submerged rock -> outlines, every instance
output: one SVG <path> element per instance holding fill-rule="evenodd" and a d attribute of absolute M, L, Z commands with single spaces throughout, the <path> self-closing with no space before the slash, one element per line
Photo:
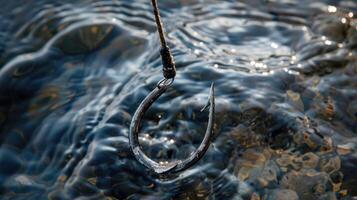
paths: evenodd
<path fill-rule="evenodd" d="M 299 200 L 299 198 L 296 192 L 292 190 L 284 189 L 274 189 L 276 190 L 271 190 L 264 196 L 263 200 Z"/>
<path fill-rule="evenodd" d="M 329 179 L 328 174 L 314 170 L 302 170 L 300 171 L 292 171 L 286 174 L 282 179 L 281 183 L 281 187 L 284 188 L 296 191 L 300 198 L 306 200 L 315 200 L 317 199 L 327 191 L 328 191 L 331 186 L 329 184 Z"/>

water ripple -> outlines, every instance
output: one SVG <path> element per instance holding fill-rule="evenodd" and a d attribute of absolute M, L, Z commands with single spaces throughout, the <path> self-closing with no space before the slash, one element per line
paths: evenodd
<path fill-rule="evenodd" d="M 206 125 L 207 113 L 199 111 L 206 104 L 210 83 L 215 81 L 217 107 L 214 140 L 206 155 L 197 165 L 177 176 L 169 177 L 157 177 L 135 160 L 128 143 L 128 128 L 133 114 L 140 102 L 156 85 L 161 78 L 161 63 L 159 53 L 159 43 L 149 1 L 128 1 L 92 0 L 74 2 L 66 0 L 60 2 L 43 0 L 21 5 L 17 2 L 7 3 L 0 11 L 0 84 L 0 199 L 7 199 L 256 199 L 299 198 L 304 199 L 333 198 L 344 199 L 357 195 L 354 164 L 356 160 L 356 96 L 356 58 L 357 36 L 356 3 L 352 1 L 328 1 L 319 2 L 301 1 L 201 1 L 193 0 L 160 2 L 161 12 L 178 71 L 174 85 L 154 104 L 145 117 L 140 138 L 144 151 L 155 160 L 185 158 L 200 144 Z"/>

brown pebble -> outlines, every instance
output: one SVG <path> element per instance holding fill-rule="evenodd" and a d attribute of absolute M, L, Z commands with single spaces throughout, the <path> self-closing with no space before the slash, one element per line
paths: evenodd
<path fill-rule="evenodd" d="M 351 153 L 352 149 L 350 146 L 346 145 L 337 145 L 337 153 L 340 155 L 346 155 Z"/>
<path fill-rule="evenodd" d="M 250 200 L 260 200 L 261 199 L 259 195 L 260 194 L 258 194 L 254 192 L 252 195 Z"/>
<path fill-rule="evenodd" d="M 339 194 L 342 196 L 346 196 L 348 193 L 349 192 L 345 189 L 340 191 L 339 190 Z"/>
<path fill-rule="evenodd" d="M 299 197 L 295 191 L 287 189 L 275 189 L 270 191 L 269 191 L 267 195 L 264 196 L 264 200 L 299 200 Z"/>
<path fill-rule="evenodd" d="M 321 165 L 320 163 L 321 170 L 325 172 L 330 173 L 336 170 L 339 170 L 341 166 L 341 161 L 339 157 L 337 156 L 330 158 L 327 160 L 322 160 Z"/>
<path fill-rule="evenodd" d="M 57 179 L 57 181 L 61 184 L 65 184 L 66 180 L 67 182 L 68 177 L 64 175 L 60 175 Z"/>
<path fill-rule="evenodd" d="M 238 176 L 241 181 L 243 181 L 247 179 L 248 177 L 249 179 L 250 172 L 249 168 L 243 167 L 239 170 Z"/>
<path fill-rule="evenodd" d="M 310 169 L 308 170 L 294 171 L 288 172 L 290 173 L 285 174 L 281 181 L 281 187 L 285 189 L 289 189 L 295 191 L 301 199 L 308 200 L 316 200 L 321 194 L 325 192 L 329 179 L 328 174 L 316 171 L 317 170 Z"/>
<path fill-rule="evenodd" d="M 301 157 L 301 161 L 304 168 L 314 168 L 318 165 L 319 159 L 319 157 L 318 156 L 311 152 L 307 153 L 302 156 Z"/>
<path fill-rule="evenodd" d="M 327 104 L 322 112 L 322 115 L 326 118 L 330 120 L 332 120 L 332 119 L 334 115 L 334 111 L 335 113 L 332 99 L 329 95 L 328 99 Z"/>
<path fill-rule="evenodd" d="M 93 185 L 96 185 L 97 181 L 97 178 L 96 177 L 92 177 L 94 178 L 90 178 L 86 180 Z"/>
<path fill-rule="evenodd" d="M 258 178 L 259 185 L 264 188 L 264 187 L 268 186 L 268 182 L 269 183 L 266 179 L 262 178 Z"/>

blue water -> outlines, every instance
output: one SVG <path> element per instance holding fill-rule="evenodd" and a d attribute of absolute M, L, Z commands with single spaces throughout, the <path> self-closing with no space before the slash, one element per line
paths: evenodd
<path fill-rule="evenodd" d="M 166 199 L 215 199 L 219 200 L 298 199 L 304 200 L 327 199 L 350 199 L 357 198 L 357 29 L 357 1 L 306 1 L 289 0 L 280 1 L 178 0 L 160 1 L 159 5 L 168 40 L 177 65 L 177 74 L 174 84 L 151 108 L 144 120 L 140 141 L 149 156 L 160 161 L 187 157 L 202 142 L 208 115 L 199 111 L 206 104 L 210 83 L 215 81 L 216 99 L 216 119 L 212 144 L 203 159 L 193 167 L 173 177 L 159 177 L 140 164 L 134 157 L 128 145 L 128 130 L 132 116 L 140 103 L 162 77 L 158 37 L 149 0 L 99 0 L 56 1 L 42 0 L 14 1 L 0 0 L 0 199 Z"/>

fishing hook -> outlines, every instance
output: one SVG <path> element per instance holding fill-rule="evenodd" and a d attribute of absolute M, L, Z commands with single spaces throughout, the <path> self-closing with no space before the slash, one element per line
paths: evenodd
<path fill-rule="evenodd" d="M 214 116 L 215 108 L 214 83 L 211 84 L 208 102 L 201 111 L 203 111 L 209 107 L 209 118 L 204 138 L 199 147 L 187 158 L 183 160 L 177 160 L 169 162 L 157 162 L 148 157 L 142 150 L 139 141 L 139 137 L 140 125 L 145 113 L 156 100 L 170 87 L 174 80 L 176 74 L 176 70 L 172 55 L 169 48 L 166 43 L 157 5 L 156 0 L 152 0 L 152 6 L 153 4 L 155 18 L 160 38 L 161 46 L 160 54 L 162 59 L 164 79 L 158 82 L 157 86 L 146 97 L 140 104 L 133 117 L 131 122 L 129 134 L 129 141 L 132 152 L 138 161 L 150 169 L 159 174 L 174 173 L 182 171 L 192 166 L 202 158 L 209 147 L 211 139 L 213 135 Z"/>
<path fill-rule="evenodd" d="M 170 84 L 163 84 L 159 85 L 152 91 L 148 95 L 141 103 L 135 113 L 131 122 L 129 137 L 130 146 L 137 160 L 147 167 L 159 174 L 168 173 L 176 173 L 185 170 L 193 165 L 203 157 L 209 146 L 213 134 L 214 116 L 215 109 L 214 86 L 213 82 L 210 89 L 209 100 L 205 107 L 200 111 L 204 111 L 209 106 L 209 118 L 208 123 L 203 141 L 197 149 L 189 157 L 184 160 L 178 160 L 170 162 L 162 162 L 158 163 L 151 159 L 143 152 L 139 142 L 138 138 L 140 127 L 141 122 L 145 113 L 154 102 L 166 91 Z"/>

